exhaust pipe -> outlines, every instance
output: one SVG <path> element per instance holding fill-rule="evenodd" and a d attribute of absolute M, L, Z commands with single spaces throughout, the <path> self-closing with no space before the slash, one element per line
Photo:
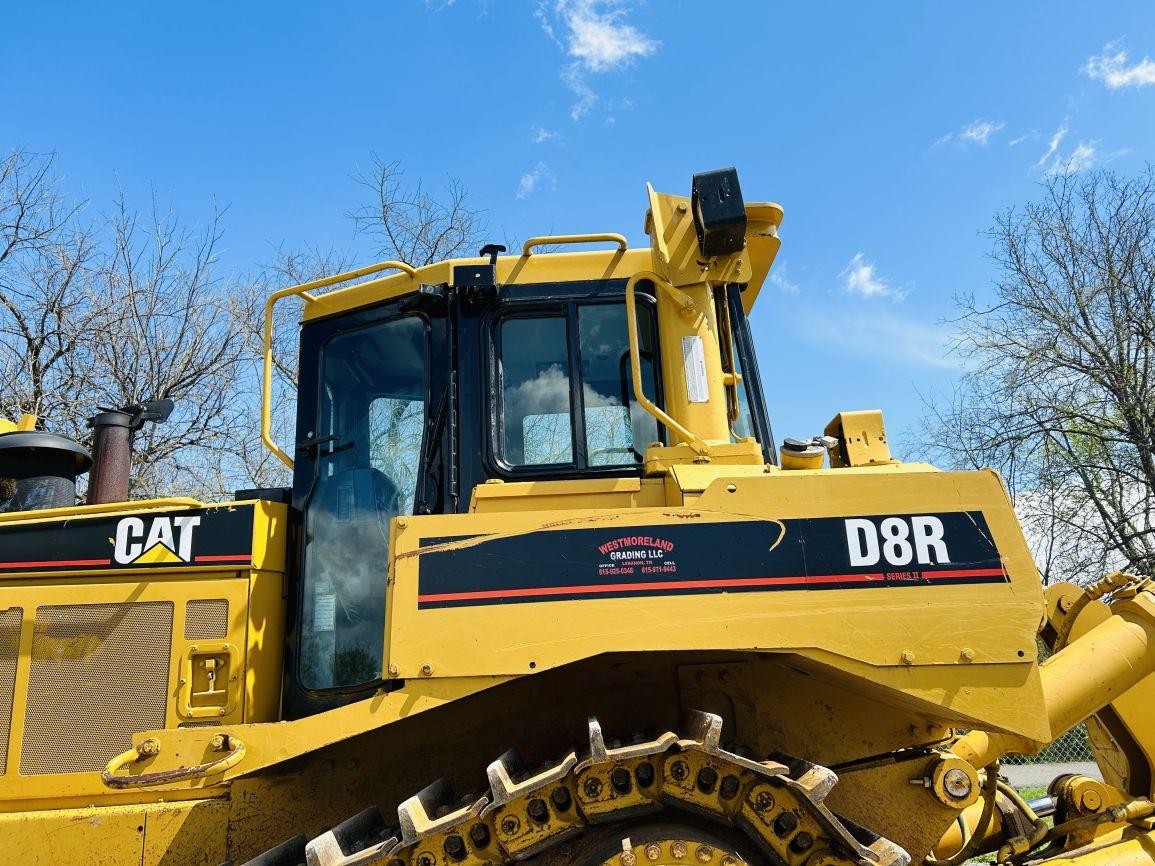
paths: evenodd
<path fill-rule="evenodd" d="M 114 409 L 100 408 L 100 412 L 88 420 L 87 425 L 93 432 L 93 465 L 90 475 L 87 500 L 88 504 L 101 504 L 128 501 L 130 493 L 132 435 L 146 422 L 163 423 L 174 409 L 173 401 L 168 398 Z"/>

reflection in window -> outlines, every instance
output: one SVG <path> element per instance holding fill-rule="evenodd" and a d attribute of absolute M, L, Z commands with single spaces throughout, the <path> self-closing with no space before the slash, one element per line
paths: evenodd
<path fill-rule="evenodd" d="M 634 400 L 625 307 L 620 304 L 581 305 L 578 310 L 586 447 L 589 466 L 628 465 L 642 462 L 646 446 L 658 438 L 656 420 Z M 653 360 L 656 340 L 653 316 L 647 308 L 640 308 L 638 318 L 639 346 L 643 381 L 652 399 L 655 395 Z"/>
<path fill-rule="evenodd" d="M 543 318 L 511 318 L 501 324 L 501 359 L 503 454 L 506 461 L 513 465 L 535 465 L 569 463 L 573 461 L 569 367 L 566 320 L 561 317 Z"/>
<path fill-rule="evenodd" d="M 390 519 L 412 512 L 426 416 L 427 337 L 423 320 L 409 316 L 334 336 L 324 348 L 321 359 L 319 424 L 314 455 L 315 485 L 306 507 L 301 635 L 298 674 L 303 686 L 314 689 L 359 685 L 382 677 Z"/>

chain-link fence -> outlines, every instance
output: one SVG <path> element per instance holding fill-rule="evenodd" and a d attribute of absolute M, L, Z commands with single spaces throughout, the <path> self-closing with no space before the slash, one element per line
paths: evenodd
<path fill-rule="evenodd" d="M 1010 755 L 1003 759 L 1002 764 L 1058 764 L 1090 761 L 1094 760 L 1089 744 L 1085 725 L 1079 725 L 1053 742 L 1034 756 L 1022 756 Z M 1038 641 L 1038 650 L 1040 663 L 1051 655 L 1044 643 Z"/>
<path fill-rule="evenodd" d="M 1088 742 L 1087 733 L 1084 725 L 1079 725 L 1033 756 L 1008 755 L 1002 760 L 1003 764 L 1058 764 L 1094 761 Z"/>

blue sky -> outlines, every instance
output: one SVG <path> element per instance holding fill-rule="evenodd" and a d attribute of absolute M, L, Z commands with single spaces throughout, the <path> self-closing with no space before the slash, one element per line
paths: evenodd
<path fill-rule="evenodd" d="M 883 407 L 894 439 L 918 424 L 924 393 L 950 389 L 959 361 L 946 353 L 954 294 L 988 292 L 994 273 L 984 232 L 996 212 L 1029 199 L 1048 173 L 1102 166 L 1133 173 L 1155 158 L 1155 10 L 1151 2 L 908 4 L 542 0 L 377 0 L 370 2 L 15 4 L 4 13 L 8 38 L 0 56 L 0 146 L 57 151 L 68 186 L 106 208 L 119 187 L 141 208 L 153 189 L 188 221 L 205 220 L 215 204 L 227 205 L 224 266 L 240 274 L 269 259 L 275 245 L 330 247 L 370 255 L 344 215 L 358 200 L 352 175 L 376 153 L 432 187 L 459 178 L 486 213 L 495 239 L 553 231 L 621 231 L 641 245 L 645 180 L 666 191 L 687 192 L 693 171 L 736 164 L 747 200 L 775 200 L 785 207 L 782 254 L 753 319 L 771 416 L 778 435 L 813 436 L 838 409 Z"/>

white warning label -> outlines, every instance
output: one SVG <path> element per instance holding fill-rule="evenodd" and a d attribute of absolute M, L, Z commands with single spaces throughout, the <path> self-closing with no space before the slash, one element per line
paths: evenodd
<path fill-rule="evenodd" d="M 700 336 L 694 335 L 682 337 L 682 345 L 687 394 L 688 401 L 692 403 L 704 403 L 709 401 L 709 392 L 704 353 L 703 342 Z"/>

